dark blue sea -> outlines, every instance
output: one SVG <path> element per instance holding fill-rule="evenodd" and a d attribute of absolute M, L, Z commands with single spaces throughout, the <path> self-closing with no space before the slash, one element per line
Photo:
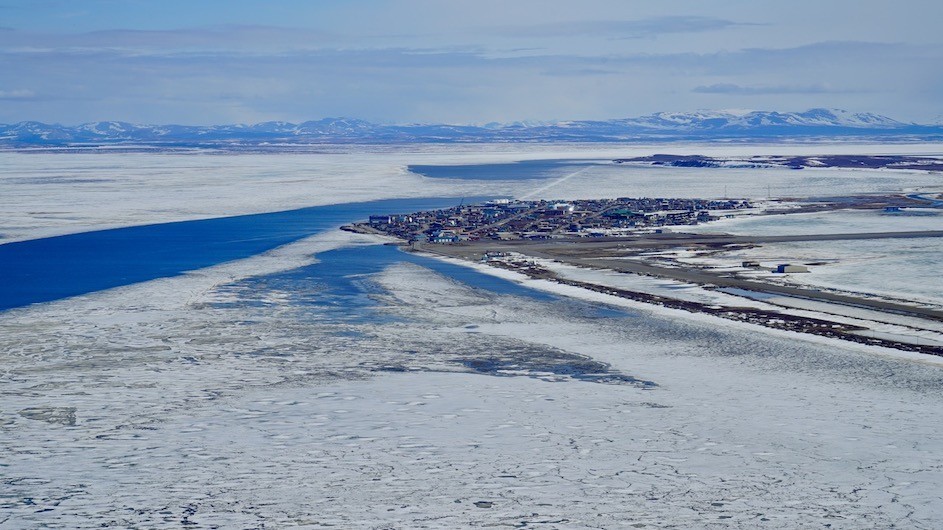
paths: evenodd
<path fill-rule="evenodd" d="M 372 214 L 404 213 L 453 206 L 461 199 L 435 198 L 431 199 L 398 199 L 314 207 L 279 212 L 157 224 L 81 233 L 0 245 L 0 311 L 172 276 L 234 260 L 247 258 L 342 225 L 366 219 Z M 318 254 L 315 263 L 287 271 L 243 279 L 227 287 L 240 291 L 240 304 L 264 303 L 267 294 L 274 290 L 289 294 L 297 307 L 311 307 L 320 319 L 349 321 L 377 317 L 372 311 L 376 286 L 366 279 L 393 264 L 403 262 L 416 264 L 473 287 L 501 295 L 525 297 L 542 302 L 559 302 L 558 298 L 472 269 L 403 251 L 392 245 L 367 245 L 335 249 Z M 624 311 L 570 301 L 566 309 L 592 318 L 625 317 Z"/>
<path fill-rule="evenodd" d="M 400 199 L 322 206 L 270 213 L 157 224 L 88 232 L 0 245 L 0 310 L 59 299 L 179 274 L 233 260 L 246 258 L 350 222 L 367 219 L 370 214 L 402 213 L 453 206 L 462 199 Z"/>

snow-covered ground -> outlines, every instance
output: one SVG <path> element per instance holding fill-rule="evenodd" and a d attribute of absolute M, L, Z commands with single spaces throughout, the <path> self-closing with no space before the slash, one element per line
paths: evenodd
<path fill-rule="evenodd" d="M 742 308 L 746 307 L 861 327 L 860 335 L 877 336 L 912 344 L 943 345 L 943 323 L 936 321 L 912 316 L 882 312 L 865 308 L 748 291 L 734 288 L 712 288 L 680 281 L 601 269 L 574 266 L 549 259 L 525 257 L 512 252 L 506 259 L 512 261 L 524 259 L 552 272 L 559 278 L 566 279 L 718 307 Z M 474 268 L 482 272 L 519 282 L 534 289 L 598 303 L 635 309 L 641 307 L 659 314 L 711 322 L 717 325 L 754 327 L 749 324 L 722 322 L 711 316 L 687 313 L 640 303 L 609 295 L 565 285 L 542 279 L 536 279 L 502 268 L 495 268 L 493 263 L 473 263 L 452 258 L 440 258 L 450 262 Z M 865 347 L 868 352 L 899 357 L 943 366 L 943 358 Z M 803 336 L 802 340 L 822 341 L 814 336 Z"/>
<path fill-rule="evenodd" d="M 943 524 L 943 421 L 943 372 L 936 362 L 840 342 L 768 330 L 640 304 L 622 303 L 626 317 L 595 313 L 572 299 L 544 301 L 479 291 L 414 264 L 397 264 L 359 281 L 376 301 L 372 320 L 333 322 L 290 294 L 325 288 L 303 274 L 276 286 L 252 279 L 310 263 L 312 253 L 377 240 L 333 231 L 258 256 L 174 277 L 0 313 L 0 527 L 236 527 L 448 528 L 539 525 L 548 528 L 679 527 L 716 528 L 879 527 L 936 528 Z M 315 155 L 3 155 L 0 223 L 9 240 L 85 229 L 406 195 L 523 194 L 535 183 L 435 182 L 405 173 L 405 164 L 553 158 L 551 150 L 495 147 L 483 154 L 466 147 L 454 153 L 438 148 L 418 153 L 350 153 Z M 614 177 L 601 190 L 575 177 L 562 184 L 586 197 L 599 193 L 631 195 L 634 188 Z M 615 304 L 613 298 L 545 283 L 542 288 Z M 644 173 L 651 189 L 673 173 Z"/>
<path fill-rule="evenodd" d="M 921 209 L 919 214 L 912 215 L 888 214 L 876 209 L 860 210 L 846 209 L 811 213 L 789 213 L 780 215 L 738 216 L 697 225 L 671 228 L 671 231 L 695 233 L 726 233 L 740 235 L 797 235 L 851 233 L 894 232 L 943 230 L 943 209 Z"/>
<path fill-rule="evenodd" d="M 892 336 L 901 341 L 919 344 L 943 345 L 943 323 L 930 320 L 831 303 L 732 289 L 712 289 L 702 286 L 669 279 L 574 266 L 547 259 L 527 258 L 541 267 L 551 271 L 561 278 L 665 297 L 676 300 L 689 301 L 706 305 L 730 307 L 747 307 L 805 317 L 822 319 L 863 327 L 866 334 L 881 333 L 888 338 Z M 548 288 L 554 291 L 559 288 L 542 281 L 518 280 L 539 288 Z M 484 272 L 495 274 L 489 267 L 476 267 Z M 609 303 L 623 304 L 622 300 L 610 300 Z M 806 278 L 805 274 L 790 278 Z M 942 294 L 937 300 L 943 300 Z"/>
<path fill-rule="evenodd" d="M 734 250 L 707 255 L 674 255 L 681 261 L 736 270 L 743 261 L 757 261 L 771 267 L 779 263 L 810 264 L 810 274 L 774 275 L 766 272 L 758 273 L 764 280 L 806 285 L 904 300 L 931 306 L 943 306 L 943 282 L 939 282 L 939 262 L 943 252 L 943 238 L 847 240 L 770 243 L 751 248 Z M 943 230 L 943 209 L 929 215 L 889 215 L 873 210 L 840 210 L 828 212 L 762 216 L 745 216 L 679 229 L 686 232 L 768 235 L 888 232 Z"/>
<path fill-rule="evenodd" d="M 940 256 L 943 256 L 943 238 L 918 238 L 913 239 L 865 240 L 771 244 L 725 255 L 729 259 L 761 260 L 766 263 L 788 262 L 821 263 L 810 267 L 811 273 L 785 277 L 783 281 L 801 285 L 808 285 L 908 300 L 919 304 L 943 306 L 943 282 L 939 281 Z"/>

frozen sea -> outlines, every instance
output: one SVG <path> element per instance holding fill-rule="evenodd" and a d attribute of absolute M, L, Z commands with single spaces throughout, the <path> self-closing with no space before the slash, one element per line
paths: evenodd
<path fill-rule="evenodd" d="M 0 311 L 0 525 L 4 528 L 284 528 L 454 528 L 488 526 L 564 528 L 863 528 L 936 528 L 943 524 L 943 421 L 943 369 L 934 359 L 904 358 L 887 351 L 741 325 L 676 311 L 611 300 L 505 274 L 501 278 L 399 252 L 378 239 L 335 230 L 338 220 L 252 253 L 65 298 Z M 527 195 L 624 196 L 643 190 L 717 187 L 709 173 L 632 171 L 630 178 L 606 167 L 514 179 L 424 177 L 406 167 L 622 156 L 621 149 L 481 146 L 417 151 L 357 151 L 304 155 L 77 155 L 3 154 L 0 231 L 11 242 L 104 229 L 394 198 Z M 932 185 L 922 173 L 881 176 L 848 171 L 838 186 L 922 188 Z M 748 184 L 753 175 L 720 176 Z"/>

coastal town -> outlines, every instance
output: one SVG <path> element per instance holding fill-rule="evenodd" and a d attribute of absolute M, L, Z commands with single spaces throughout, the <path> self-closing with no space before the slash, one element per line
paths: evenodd
<path fill-rule="evenodd" d="M 406 214 L 371 215 L 367 221 L 342 228 L 355 232 L 392 236 L 409 243 L 409 250 L 513 271 L 530 278 L 590 290 L 611 296 L 768 327 L 923 354 L 943 355 L 942 346 L 901 335 L 876 336 L 865 320 L 848 321 L 820 315 L 793 314 L 793 304 L 816 303 L 838 314 L 865 309 L 876 314 L 905 315 L 918 329 L 932 329 L 943 317 L 937 308 L 919 307 L 900 300 L 863 298 L 856 293 L 809 287 L 786 278 L 796 274 L 809 274 L 821 262 L 787 260 L 772 264 L 755 259 L 741 260 L 719 265 L 696 264 L 670 256 L 681 249 L 686 254 L 714 255 L 725 250 L 750 248 L 774 243 L 943 237 L 943 231 L 916 231 L 769 235 L 740 235 L 662 230 L 670 226 L 693 225 L 733 216 L 769 213 L 742 199 L 620 198 L 588 200 L 498 200 Z M 703 297 L 692 299 L 679 292 L 621 287 L 564 272 L 573 268 L 634 275 L 703 289 Z M 866 198 L 857 197 L 809 207 L 818 212 L 851 207 L 899 216 L 903 210 L 902 201 L 921 197 L 874 196 Z M 781 303 L 753 308 L 757 295 L 765 300 L 775 296 Z M 712 299 L 735 296 L 733 304 Z"/>
<path fill-rule="evenodd" d="M 355 225 L 354 230 L 384 233 L 407 241 L 445 244 L 482 240 L 535 240 L 568 237 L 593 237 L 616 236 L 639 231 L 657 231 L 666 226 L 698 224 L 731 215 L 737 211 L 752 208 L 751 204 L 744 199 L 716 200 L 669 198 L 618 198 L 571 201 L 498 199 L 479 204 L 459 205 L 451 208 L 404 214 L 370 215 L 368 222 Z"/>

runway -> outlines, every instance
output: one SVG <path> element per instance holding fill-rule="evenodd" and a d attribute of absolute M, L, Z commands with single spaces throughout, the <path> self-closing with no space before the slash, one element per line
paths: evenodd
<path fill-rule="evenodd" d="M 898 232 L 757 236 L 670 234 L 651 234 L 622 238 L 591 238 L 547 240 L 480 241 L 457 245 L 423 245 L 421 250 L 467 259 L 478 259 L 487 252 L 516 252 L 534 257 L 550 259 L 574 265 L 654 276 L 698 284 L 737 288 L 755 292 L 775 294 L 864 308 L 943 321 L 943 311 L 924 307 L 840 294 L 809 288 L 794 287 L 737 277 L 729 272 L 714 272 L 696 267 L 656 265 L 633 256 L 633 251 L 649 250 L 654 248 L 687 247 L 695 246 L 719 248 L 731 245 L 750 245 L 779 242 L 904 238 L 943 237 L 943 231 L 910 231 Z"/>

